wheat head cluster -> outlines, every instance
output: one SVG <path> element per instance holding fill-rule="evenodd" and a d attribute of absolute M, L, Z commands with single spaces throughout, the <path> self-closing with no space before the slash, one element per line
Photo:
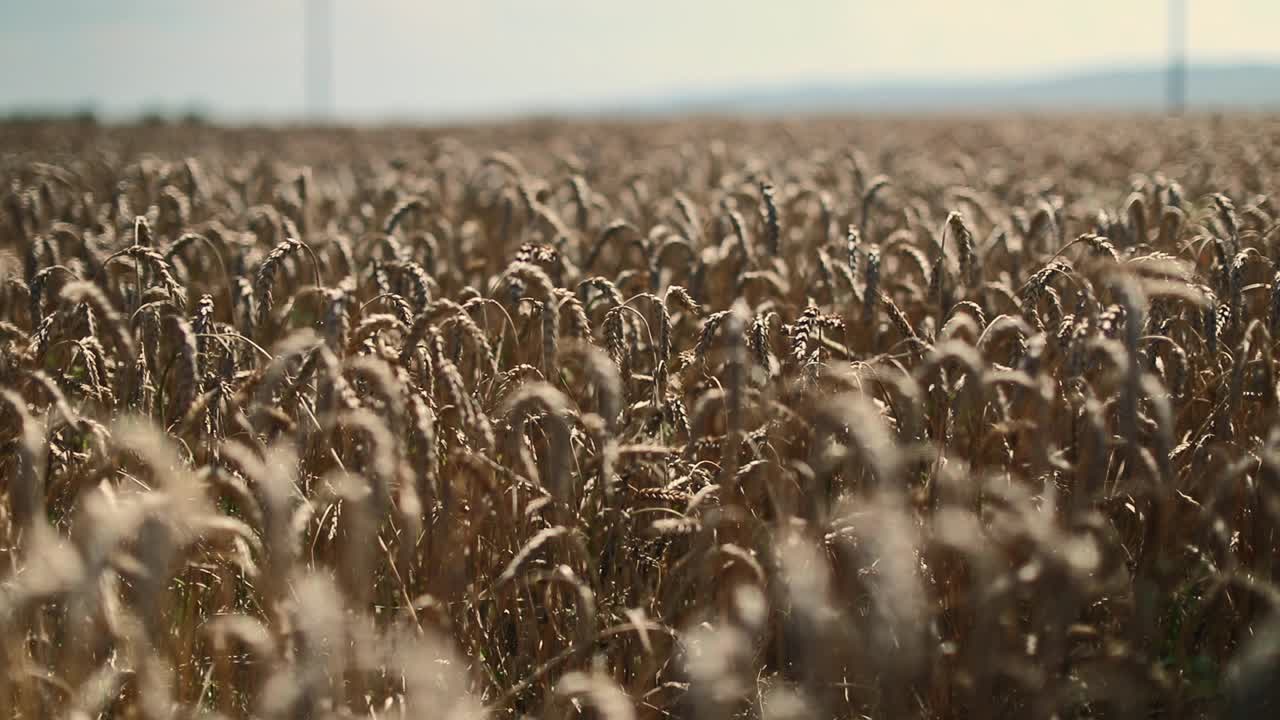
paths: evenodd
<path fill-rule="evenodd" d="M 1265 116 L 527 122 L 451 129 L 244 129 L 13 124 L 0 129 L 0 712 L 14 718 L 901 718 L 1259 717 L 1276 711 L 1280 618 L 1280 398 L 1274 366 L 1280 304 L 1280 120 Z"/>

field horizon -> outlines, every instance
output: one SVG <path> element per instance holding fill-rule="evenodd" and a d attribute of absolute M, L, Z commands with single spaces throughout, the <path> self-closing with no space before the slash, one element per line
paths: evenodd
<path fill-rule="evenodd" d="M 209 124 L 235 126 L 307 124 L 368 127 L 512 124 L 546 117 L 570 121 L 731 116 L 750 118 L 823 116 L 982 115 L 1085 113 L 1126 114 L 1164 113 L 1169 111 L 1168 66 L 1152 63 L 1110 63 L 1008 75 L 949 76 L 888 74 L 866 78 L 811 76 L 786 80 L 639 89 L 581 99 L 482 105 L 471 109 L 433 110 L 429 104 L 372 110 L 333 110 L 327 119 L 308 118 L 306 112 L 255 111 L 249 107 L 228 111 L 202 101 L 142 103 L 134 107 L 100 106 L 91 101 L 58 104 L 14 102 L 0 108 L 0 122 L 24 117 L 49 120 L 94 116 L 109 124 L 127 126 L 143 118 L 166 119 L 196 118 Z M 1195 113 L 1280 112 L 1280 63 L 1257 60 L 1194 62 L 1187 67 L 1185 111 Z"/>

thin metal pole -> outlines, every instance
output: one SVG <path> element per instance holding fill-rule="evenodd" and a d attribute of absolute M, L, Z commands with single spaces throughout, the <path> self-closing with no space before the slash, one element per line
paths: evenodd
<path fill-rule="evenodd" d="M 1187 101 L 1187 14 L 1186 0 L 1169 0 L 1169 39 L 1168 98 L 1169 112 L 1176 114 L 1184 112 Z"/>
<path fill-rule="evenodd" d="M 332 108 L 332 0 L 304 0 L 305 15 L 304 30 L 304 100 L 308 117 L 314 120 L 328 119 Z"/>

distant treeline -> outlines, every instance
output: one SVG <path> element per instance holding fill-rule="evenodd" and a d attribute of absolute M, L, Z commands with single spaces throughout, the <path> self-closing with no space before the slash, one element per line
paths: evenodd
<path fill-rule="evenodd" d="M 104 122 L 122 122 L 128 124 L 155 125 L 196 125 L 208 123 L 210 112 L 204 108 L 162 108 L 158 107 L 144 108 L 135 113 L 104 113 L 91 106 L 75 107 L 23 107 L 8 109 L 0 108 L 0 123 L 12 125 L 60 123 L 95 125 Z"/>

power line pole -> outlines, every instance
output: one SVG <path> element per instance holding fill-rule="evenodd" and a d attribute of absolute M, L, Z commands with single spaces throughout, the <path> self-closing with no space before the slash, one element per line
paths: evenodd
<path fill-rule="evenodd" d="M 313 120 L 329 119 L 332 108 L 332 0 L 304 0 L 305 17 L 304 22 L 304 101 L 308 117 Z"/>
<path fill-rule="evenodd" d="M 1185 109 L 1187 100 L 1187 13 L 1186 0 L 1169 0 L 1169 35 L 1168 100 L 1169 112 L 1180 115 Z"/>

